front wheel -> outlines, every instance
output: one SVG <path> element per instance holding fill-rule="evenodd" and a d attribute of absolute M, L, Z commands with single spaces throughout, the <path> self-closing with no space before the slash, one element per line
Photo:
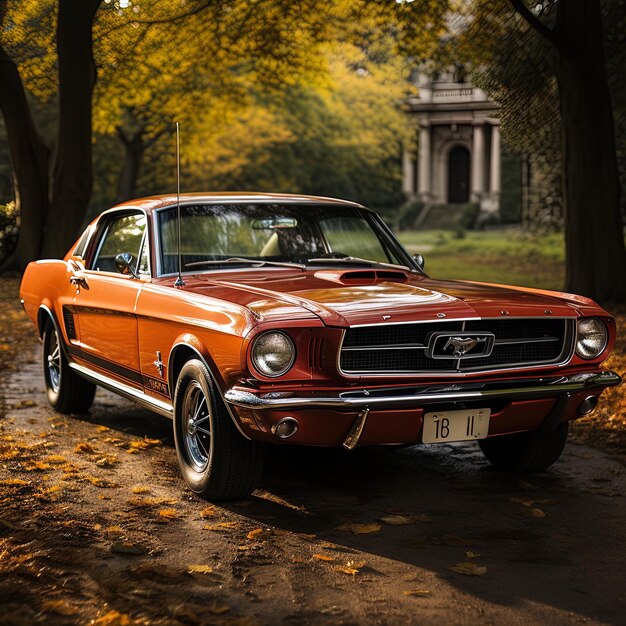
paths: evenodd
<path fill-rule="evenodd" d="M 44 326 L 43 345 L 43 364 L 45 385 L 48 399 L 52 407 L 60 413 L 69 414 L 76 414 L 85 413 L 90 407 L 93 401 L 96 389 L 94 384 L 82 378 L 70 368 L 64 353 L 59 332 L 49 318 Z"/>
<path fill-rule="evenodd" d="M 177 455 L 183 476 L 190 489 L 202 498 L 220 500 L 237 499 L 247 496 L 255 489 L 261 477 L 264 461 L 264 445 L 244 438 L 234 425 L 221 398 L 216 391 L 208 370 L 202 361 L 193 358 L 184 365 L 178 377 L 174 402 L 174 432 Z"/>
<path fill-rule="evenodd" d="M 563 451 L 567 439 L 569 423 L 564 421 L 551 431 L 538 430 L 499 436 L 483 439 L 479 441 L 480 448 L 487 459 L 496 469 L 509 472 L 536 472 L 545 470 L 559 459 Z"/>

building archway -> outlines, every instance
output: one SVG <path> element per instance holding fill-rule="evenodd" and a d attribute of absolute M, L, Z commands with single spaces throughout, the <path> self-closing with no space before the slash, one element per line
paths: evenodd
<path fill-rule="evenodd" d="M 470 152 L 467 147 L 461 145 L 457 145 L 450 150 L 448 157 L 448 182 L 447 199 L 448 203 L 465 203 L 469 202 L 470 194 Z"/>

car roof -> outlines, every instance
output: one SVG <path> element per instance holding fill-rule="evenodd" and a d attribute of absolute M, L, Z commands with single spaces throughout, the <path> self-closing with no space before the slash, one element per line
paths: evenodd
<path fill-rule="evenodd" d="M 351 201 L 332 198 L 297 194 L 268 193 L 256 192 L 201 192 L 197 193 L 180 193 L 180 205 L 186 205 L 199 203 L 207 204 L 235 203 L 240 204 L 244 203 L 271 204 L 275 203 L 299 205 L 328 204 L 326 205 L 349 206 L 361 208 L 366 208 L 359 204 Z M 164 194 L 129 200 L 115 206 L 111 209 L 130 208 L 140 208 L 148 212 L 177 204 L 177 198 L 176 194 Z"/>

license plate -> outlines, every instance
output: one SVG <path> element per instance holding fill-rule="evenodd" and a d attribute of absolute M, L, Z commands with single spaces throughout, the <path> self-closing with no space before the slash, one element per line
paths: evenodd
<path fill-rule="evenodd" d="M 423 443 L 455 442 L 487 438 L 491 409 L 476 409 L 474 410 L 456 410 L 425 414 L 423 422 Z"/>

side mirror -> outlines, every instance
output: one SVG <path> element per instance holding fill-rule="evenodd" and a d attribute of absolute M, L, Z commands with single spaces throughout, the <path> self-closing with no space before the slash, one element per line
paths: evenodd
<path fill-rule="evenodd" d="M 133 255 L 127 252 L 124 252 L 116 255 L 114 263 L 117 272 L 126 275 L 131 275 L 135 278 L 139 278 L 137 274 L 133 268 L 133 264 L 135 263 L 135 259 Z"/>
<path fill-rule="evenodd" d="M 425 260 L 422 254 L 416 254 L 412 256 L 415 262 L 416 262 L 420 269 L 424 270 Z"/>

